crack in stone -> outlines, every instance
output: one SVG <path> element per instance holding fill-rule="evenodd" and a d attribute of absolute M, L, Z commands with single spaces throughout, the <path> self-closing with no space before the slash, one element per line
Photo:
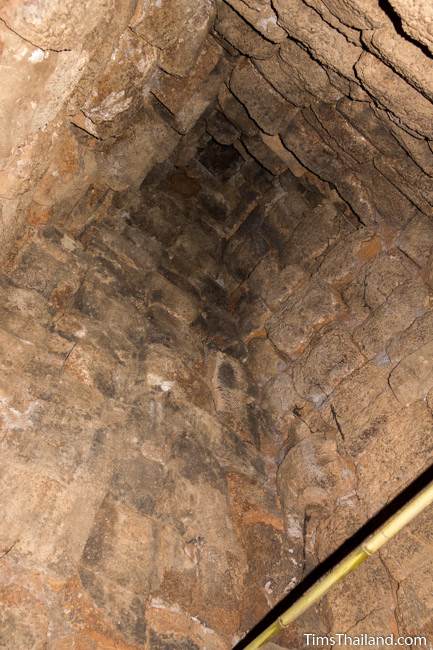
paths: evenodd
<path fill-rule="evenodd" d="M 20 39 L 29 44 L 33 47 L 46 52 L 52 52 L 56 53 L 65 52 L 70 52 L 73 50 L 69 48 L 62 48 L 58 49 L 52 48 L 44 48 L 25 37 L 11 27 L 4 18 L 0 16 L 0 22 L 2 22 L 9 31 L 19 37 Z"/>

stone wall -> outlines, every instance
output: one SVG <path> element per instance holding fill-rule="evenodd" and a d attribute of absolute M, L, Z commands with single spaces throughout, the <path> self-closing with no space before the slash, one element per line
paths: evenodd
<path fill-rule="evenodd" d="M 274 173 L 288 167 L 297 175 L 305 173 L 305 168 L 334 185 L 364 225 L 375 224 L 379 217 L 400 224 L 419 212 L 430 215 L 432 207 L 432 84 L 428 2 L 416 0 L 411 11 L 399 0 L 387 1 L 285 0 L 271 4 L 270 0 L 183 1 L 111 0 L 63 5 L 54 0 L 24 2 L 8 0 L 1 7 L 2 68 L 0 180 L 2 258 L 15 254 L 14 243 L 61 213 L 68 219 L 74 209 L 91 214 L 97 207 L 110 205 L 114 192 L 138 186 L 154 164 L 167 158 L 219 92 L 220 107 L 241 134 L 237 143 Z"/>
<path fill-rule="evenodd" d="M 9 0 L 0 9 L 3 51 L 0 185 L 3 269 L 0 279 L 0 392 L 3 522 L 0 526 L 0 647 L 18 650 L 228 649 L 313 568 L 432 462 L 433 155 L 430 8 L 425 1 L 264 0 L 125 2 L 64 3 Z M 431 583 L 433 568 L 431 517 L 428 513 L 280 638 L 281 647 L 300 647 L 303 632 L 431 633 L 432 627 Z"/>
<path fill-rule="evenodd" d="M 274 174 L 288 167 L 297 177 L 305 173 L 305 169 L 332 184 L 364 226 L 384 221 L 391 226 L 400 227 L 422 213 L 431 217 L 433 200 L 433 163 L 432 146 L 433 90 L 432 59 L 423 39 L 424 24 L 422 18 L 413 18 L 410 36 L 403 31 L 404 23 L 389 3 L 309 0 L 246 3 L 241 0 L 219 1 L 215 31 L 245 56 L 240 58 L 219 98 L 222 111 L 239 128 L 241 145 Z"/>
<path fill-rule="evenodd" d="M 216 95 L 218 86 L 226 72 L 223 50 L 208 33 L 215 16 L 215 8 L 211 0 L 165 0 L 160 4 L 141 0 L 102 0 L 81 2 L 50 0 L 24 2 L 9 0 L 2 3 L 0 11 L 0 38 L 2 57 L 0 76 L 0 140 L 0 214 L 2 259 L 14 253 L 13 244 L 59 214 L 68 217 L 75 208 L 91 213 L 102 204 L 108 207 L 115 191 L 138 186 L 154 164 L 168 157 L 185 131 L 190 127 Z"/>
<path fill-rule="evenodd" d="M 9 649 L 162 649 L 189 648 L 228 649 L 286 593 L 295 565 L 275 489 L 275 457 L 265 454 L 272 441 L 257 399 L 256 388 L 245 366 L 246 347 L 230 302 L 230 290 L 239 283 L 223 265 L 224 232 L 233 233 L 251 212 L 272 180 L 256 163 L 245 162 L 232 146 L 221 161 L 208 136 L 210 143 L 194 173 L 172 166 L 156 171 L 139 193 L 119 194 L 103 220 L 84 223 L 78 211 L 65 222 L 62 216 L 45 226 L 21 248 L 7 274 L 1 274 L 0 356 L 1 372 L 0 394 L 2 467 L 0 489 L 4 512 L 0 526 L 0 646 Z M 224 180 L 212 176 L 224 164 Z M 187 159 L 187 149 L 176 152 Z M 258 183 L 263 189 L 248 190 Z"/>

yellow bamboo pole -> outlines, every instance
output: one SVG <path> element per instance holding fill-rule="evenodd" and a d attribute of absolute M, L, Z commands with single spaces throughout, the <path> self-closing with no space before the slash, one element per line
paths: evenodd
<path fill-rule="evenodd" d="M 350 553 L 330 571 L 313 585 L 290 607 L 267 628 L 245 647 L 245 650 L 256 650 L 285 628 L 292 623 L 314 604 L 320 600 L 330 589 L 377 551 L 392 538 L 420 513 L 433 503 L 433 481 L 400 509 L 354 550 Z"/>

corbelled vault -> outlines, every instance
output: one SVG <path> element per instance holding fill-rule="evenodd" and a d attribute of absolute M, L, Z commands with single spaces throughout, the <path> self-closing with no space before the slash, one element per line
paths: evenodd
<path fill-rule="evenodd" d="M 0 9 L 0 648 L 6 650 L 231 650 L 263 616 L 433 462 L 433 4 L 425 0 L 3 0 Z M 305 646 L 305 633 L 423 634 L 433 642 L 433 516 L 431 508 L 267 647 L 297 650 Z"/>

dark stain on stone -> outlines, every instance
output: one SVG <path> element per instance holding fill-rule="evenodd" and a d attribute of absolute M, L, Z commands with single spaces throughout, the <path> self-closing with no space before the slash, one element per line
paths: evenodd
<path fill-rule="evenodd" d="M 194 483 L 198 483 L 201 479 L 210 484 L 223 493 L 225 493 L 226 486 L 224 473 L 213 455 L 197 440 L 189 436 L 185 433 L 181 433 L 177 438 L 173 445 L 173 456 L 182 460 L 181 474 Z"/>
<path fill-rule="evenodd" d="M 200 650 L 199 646 L 196 645 L 192 640 L 183 638 L 184 639 L 176 639 L 170 635 L 159 635 L 153 631 L 151 632 L 150 647 L 154 650 Z"/>
<path fill-rule="evenodd" d="M 237 387 L 236 375 L 233 368 L 231 364 L 227 362 L 223 362 L 218 369 L 218 377 L 221 383 L 226 387 L 230 389 L 233 389 Z"/>
<path fill-rule="evenodd" d="M 201 186 L 199 181 L 195 179 L 190 177 L 182 171 L 174 171 L 171 175 L 167 177 L 167 186 L 175 193 L 185 197 L 192 197 L 196 195 L 199 191 Z"/>
<path fill-rule="evenodd" d="M 243 159 L 236 149 L 232 146 L 219 144 L 215 140 L 211 140 L 203 150 L 199 157 L 200 162 L 214 175 L 226 180 L 231 177 L 240 169 Z"/>
<path fill-rule="evenodd" d="M 116 513 L 113 504 L 106 498 L 105 498 L 98 512 L 91 532 L 85 545 L 82 556 L 82 562 L 86 565 L 93 566 L 97 566 L 103 558 L 110 532 L 114 526 L 116 518 Z"/>

